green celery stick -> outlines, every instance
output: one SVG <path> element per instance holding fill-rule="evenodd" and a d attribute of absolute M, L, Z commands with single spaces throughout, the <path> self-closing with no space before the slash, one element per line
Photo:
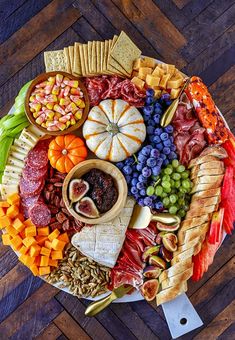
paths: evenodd
<path fill-rule="evenodd" d="M 4 171 L 5 167 L 8 157 L 9 151 L 14 139 L 11 137 L 5 137 L 3 141 L 1 142 L 0 147 L 0 171 Z"/>
<path fill-rule="evenodd" d="M 19 133 L 26 127 L 28 127 L 30 124 L 28 120 L 24 122 L 23 122 L 7 133 L 7 136 L 14 137 Z"/>
<path fill-rule="evenodd" d="M 14 115 L 18 115 L 24 113 L 25 113 L 25 107 L 23 102 L 22 104 L 16 107 L 15 107 L 13 115 L 14 113 Z"/>
<path fill-rule="evenodd" d="M 12 117 L 12 118 L 2 123 L 3 128 L 8 130 L 13 128 L 17 126 L 28 119 L 26 117 L 24 114 L 19 114 L 21 115 L 13 116 Z"/>

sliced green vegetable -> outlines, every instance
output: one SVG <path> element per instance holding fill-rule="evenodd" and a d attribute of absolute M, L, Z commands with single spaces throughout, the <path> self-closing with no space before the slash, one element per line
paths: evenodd
<path fill-rule="evenodd" d="M 3 122 L 2 126 L 3 128 L 8 130 L 14 128 L 20 124 L 26 121 L 27 119 L 25 115 L 21 114 L 16 116 L 12 115 L 11 119 L 9 119 L 4 122 Z"/>
<path fill-rule="evenodd" d="M 20 106 L 14 107 L 14 113 L 12 114 L 16 115 L 23 114 L 21 113 L 25 114 L 25 109 L 24 102 L 19 105 Z"/>
<path fill-rule="evenodd" d="M 0 146 L 0 171 L 4 171 L 5 167 L 8 157 L 9 151 L 14 139 L 11 137 L 5 137 L 1 143 Z"/>
<path fill-rule="evenodd" d="M 18 135 L 22 130 L 30 125 L 29 121 L 28 120 L 24 122 L 23 122 L 19 125 L 17 126 L 8 133 L 7 136 L 14 137 L 15 139 L 17 134 Z"/>

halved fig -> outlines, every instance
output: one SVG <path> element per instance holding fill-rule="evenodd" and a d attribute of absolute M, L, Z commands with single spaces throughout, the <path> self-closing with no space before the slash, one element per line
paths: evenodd
<path fill-rule="evenodd" d="M 151 301 L 156 297 L 159 287 L 159 283 L 157 279 L 152 279 L 147 281 L 141 286 L 140 291 L 142 295 L 147 301 Z"/>
<path fill-rule="evenodd" d="M 169 251 L 163 246 L 161 246 L 159 253 L 159 254 L 165 261 L 169 262 L 171 261 L 173 257 L 173 253 Z"/>
<path fill-rule="evenodd" d="M 95 218 L 99 217 L 99 212 L 96 207 L 95 204 L 92 199 L 88 197 L 85 197 L 80 200 L 80 201 L 76 203 L 75 207 L 75 211 L 87 217 L 91 218 Z"/>
<path fill-rule="evenodd" d="M 157 225 L 157 229 L 161 231 L 174 231 L 178 230 L 178 229 L 180 225 L 181 224 L 177 224 L 172 226 L 170 225 L 166 225 L 158 222 Z"/>
<path fill-rule="evenodd" d="M 144 252 L 142 256 L 142 259 L 145 263 L 149 257 L 149 256 L 153 255 L 157 255 L 159 251 L 160 246 L 149 246 L 151 247 L 147 247 Z"/>
<path fill-rule="evenodd" d="M 144 269 L 143 274 L 143 276 L 149 279 L 157 279 L 159 276 L 162 270 L 161 269 L 161 268 L 154 266 L 148 266 Z"/>
<path fill-rule="evenodd" d="M 87 182 L 82 179 L 72 179 L 69 184 L 68 193 L 69 191 L 69 198 L 71 202 L 76 202 L 83 198 L 88 191 L 89 190 L 89 186 L 88 182 Z"/>
<path fill-rule="evenodd" d="M 165 248 L 171 252 L 173 252 L 177 250 L 177 246 L 178 240 L 176 235 L 172 233 L 167 233 L 162 236 L 162 241 Z"/>
<path fill-rule="evenodd" d="M 154 256 L 150 256 L 149 260 L 149 264 L 152 265 L 156 266 L 162 269 L 166 269 L 166 262 L 161 258 L 159 256 L 153 255 Z"/>

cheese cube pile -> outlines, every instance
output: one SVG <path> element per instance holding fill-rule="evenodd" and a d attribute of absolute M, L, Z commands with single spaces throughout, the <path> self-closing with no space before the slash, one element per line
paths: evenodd
<path fill-rule="evenodd" d="M 49 227 L 43 227 L 37 228 L 30 219 L 25 220 L 23 215 L 19 212 L 20 198 L 18 194 L 14 193 L 7 197 L 7 201 L 0 201 L 0 229 L 4 229 L 6 233 L 2 234 L 2 244 L 11 246 L 13 250 L 19 252 L 19 260 L 30 269 L 35 276 L 48 275 L 51 271 L 51 267 L 58 267 L 58 260 L 63 259 L 63 251 L 66 244 L 70 242 L 69 238 L 66 232 L 61 235 L 59 230 L 57 229 L 50 233 Z"/>
<path fill-rule="evenodd" d="M 131 81 L 138 87 L 142 89 L 145 87 L 149 87 L 154 89 L 156 99 L 160 97 L 162 93 L 170 93 L 172 99 L 177 98 L 183 84 L 185 78 L 183 74 L 173 65 L 161 63 L 157 63 L 155 59 L 148 57 L 139 58 L 135 61 L 133 69 L 134 69 L 132 76 L 133 76 Z"/>

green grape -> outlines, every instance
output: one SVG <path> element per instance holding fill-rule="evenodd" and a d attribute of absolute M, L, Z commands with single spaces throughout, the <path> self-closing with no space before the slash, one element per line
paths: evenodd
<path fill-rule="evenodd" d="M 168 194 L 167 193 L 163 191 L 161 197 L 163 198 L 168 197 Z"/>
<path fill-rule="evenodd" d="M 184 198 L 180 197 L 179 199 L 178 197 L 178 202 L 179 206 L 182 206 L 186 203 L 185 202 Z"/>
<path fill-rule="evenodd" d="M 190 189 L 191 185 L 189 180 L 186 179 L 182 181 L 182 184 L 183 188 L 188 189 Z"/>
<path fill-rule="evenodd" d="M 162 186 L 165 190 L 166 188 L 171 189 L 171 185 L 170 182 L 162 180 Z"/>
<path fill-rule="evenodd" d="M 178 193 L 178 197 L 181 198 L 183 198 L 184 200 L 185 194 L 186 193 L 179 191 Z"/>
<path fill-rule="evenodd" d="M 164 188 L 164 191 L 169 194 L 170 192 L 171 194 L 171 188 Z"/>
<path fill-rule="evenodd" d="M 185 217 L 186 213 L 183 209 L 180 209 L 177 214 L 182 218 Z"/>
<path fill-rule="evenodd" d="M 184 179 L 187 179 L 189 176 L 189 172 L 187 171 L 183 171 L 185 172 L 181 173 L 181 177 Z"/>
<path fill-rule="evenodd" d="M 176 214 L 177 210 L 178 210 L 176 206 L 175 207 L 174 205 L 169 208 L 169 213 L 172 214 Z"/>
<path fill-rule="evenodd" d="M 165 197 L 162 202 L 165 207 L 168 207 L 170 203 L 170 201 L 168 197 Z"/>
<path fill-rule="evenodd" d="M 171 194 L 169 198 L 171 203 L 173 203 L 173 204 L 177 202 L 177 197 L 178 199 L 177 195 L 173 194 Z"/>
<path fill-rule="evenodd" d="M 185 166 L 181 165 L 179 165 L 176 170 L 177 170 L 177 172 L 181 173 L 185 171 Z"/>
<path fill-rule="evenodd" d="M 179 187 L 180 189 L 181 183 L 181 182 L 177 180 L 176 182 L 175 180 L 174 187 L 178 189 Z"/>
<path fill-rule="evenodd" d="M 150 187 L 147 187 L 146 193 L 148 196 L 152 196 L 154 194 L 155 190 L 153 186 L 148 186 Z"/>
<path fill-rule="evenodd" d="M 159 185 L 157 185 L 155 189 L 155 195 L 160 196 L 161 196 L 163 192 L 163 188 Z"/>
<path fill-rule="evenodd" d="M 172 161 L 172 165 L 175 169 L 176 168 L 179 166 L 179 161 L 176 159 Z"/>
<path fill-rule="evenodd" d="M 185 189 L 185 188 L 181 186 L 179 189 L 180 192 L 184 194 L 187 193 L 187 189 Z"/>
<path fill-rule="evenodd" d="M 162 177 L 162 181 L 166 182 L 170 182 L 170 176 L 169 175 L 165 175 Z"/>
<path fill-rule="evenodd" d="M 173 173 L 172 177 L 173 179 L 174 180 L 179 181 L 181 179 L 181 175 L 178 173 Z"/>
<path fill-rule="evenodd" d="M 164 173 L 167 175 L 171 175 L 173 171 L 173 169 L 172 168 L 168 168 L 168 167 L 164 169 Z"/>
<path fill-rule="evenodd" d="M 172 179 L 170 179 L 171 188 L 172 187 L 174 187 L 175 183 L 176 182 Z"/>

